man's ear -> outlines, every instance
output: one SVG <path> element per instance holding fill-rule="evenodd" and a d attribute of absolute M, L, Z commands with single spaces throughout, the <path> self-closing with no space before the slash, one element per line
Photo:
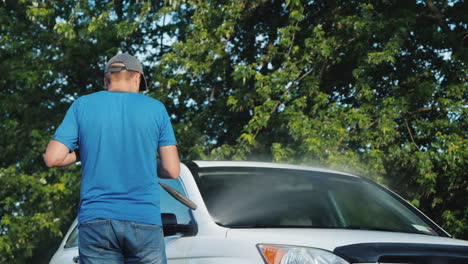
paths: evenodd
<path fill-rule="evenodd" d="M 136 85 L 138 92 L 139 90 L 141 79 L 141 73 L 137 72 L 134 77 L 135 79 L 134 78 L 135 84 Z"/>
<path fill-rule="evenodd" d="M 109 89 L 109 83 L 105 77 L 104 79 L 104 89 L 107 90 Z"/>

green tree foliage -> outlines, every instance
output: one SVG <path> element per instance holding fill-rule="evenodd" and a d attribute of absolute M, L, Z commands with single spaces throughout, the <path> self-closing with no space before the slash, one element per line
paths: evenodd
<path fill-rule="evenodd" d="M 441 2 L 425 1 L 256 1 L 232 0 L 228 1 L 188 1 L 179 8 L 193 10 L 186 36 L 173 45 L 173 50 L 162 57 L 161 63 L 157 66 L 159 89 L 171 91 L 168 95 L 178 102 L 169 110 L 174 113 L 180 126 L 177 132 L 184 153 L 188 158 L 269 160 L 332 167 L 368 176 L 387 185 L 411 201 L 457 237 L 468 239 L 468 179 L 465 171 L 468 166 L 467 117 L 467 25 L 466 4 L 462 1 Z"/>
<path fill-rule="evenodd" d="M 48 260 L 76 213 L 80 176 L 79 167 L 48 169 L 42 163 L 42 152 L 71 102 L 76 98 L 102 89 L 102 70 L 106 61 L 119 51 L 137 54 L 144 62 L 150 85 L 149 95 L 164 102 L 172 115 L 182 157 L 188 159 L 248 159 L 325 166 L 353 172 L 373 178 L 401 194 L 458 238 L 468 239 L 468 178 L 465 171 L 468 167 L 467 116 L 467 5 L 465 1 L 399 0 L 369 1 L 232 0 L 104 1 L 18 1 L 0 1 L 0 65 L 3 72 L 0 82 L 0 185 L 0 263 L 27 263 L 33 258 Z"/>
<path fill-rule="evenodd" d="M 47 263 L 76 214 L 79 194 L 80 170 L 77 166 L 54 169 L 45 168 L 42 158 L 45 148 L 71 102 L 79 96 L 102 90 L 104 65 L 108 59 L 119 51 L 145 56 L 147 72 L 151 73 L 150 67 L 169 47 L 161 41 L 165 34 L 175 35 L 177 23 L 167 26 L 157 23 L 164 15 L 163 4 L 138 1 L 0 1 L 0 66 L 3 71 L 0 81 L 0 119 L 0 214 L 0 263 Z"/>

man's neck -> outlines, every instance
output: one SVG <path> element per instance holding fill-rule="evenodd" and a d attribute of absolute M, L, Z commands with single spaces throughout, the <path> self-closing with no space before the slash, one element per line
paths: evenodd
<path fill-rule="evenodd" d="M 132 92 L 139 93 L 138 89 L 139 88 L 135 89 L 130 85 L 123 85 L 115 84 L 113 85 L 111 84 L 108 90 L 109 91 L 113 91 L 128 92 Z"/>

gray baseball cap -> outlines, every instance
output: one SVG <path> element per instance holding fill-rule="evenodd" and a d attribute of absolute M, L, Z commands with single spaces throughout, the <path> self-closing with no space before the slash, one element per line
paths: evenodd
<path fill-rule="evenodd" d="M 146 90 L 147 86 L 146 79 L 143 72 L 143 68 L 141 64 L 137 58 L 129 54 L 124 53 L 122 54 L 118 54 L 111 58 L 108 62 L 105 69 L 105 73 L 110 72 L 119 72 L 123 70 L 126 70 L 133 71 L 141 73 L 142 79 L 140 83 L 140 91 Z M 116 63 L 118 63 L 116 62 L 122 63 L 126 66 L 120 67 L 111 67 L 111 64 Z"/>

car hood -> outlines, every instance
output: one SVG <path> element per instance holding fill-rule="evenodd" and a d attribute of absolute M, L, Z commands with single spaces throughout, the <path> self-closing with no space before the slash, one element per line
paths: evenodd
<path fill-rule="evenodd" d="M 226 235 L 228 239 L 250 240 L 259 243 L 293 245 L 320 248 L 331 251 L 339 247 L 356 244 L 377 243 L 424 244 L 446 245 L 461 246 L 468 247 L 468 241 L 459 240 L 445 237 L 439 237 L 428 235 L 381 231 L 359 230 L 329 229 L 304 229 L 286 228 L 282 229 L 274 228 L 267 228 L 257 229 L 254 228 L 250 229 L 229 229 Z"/>

